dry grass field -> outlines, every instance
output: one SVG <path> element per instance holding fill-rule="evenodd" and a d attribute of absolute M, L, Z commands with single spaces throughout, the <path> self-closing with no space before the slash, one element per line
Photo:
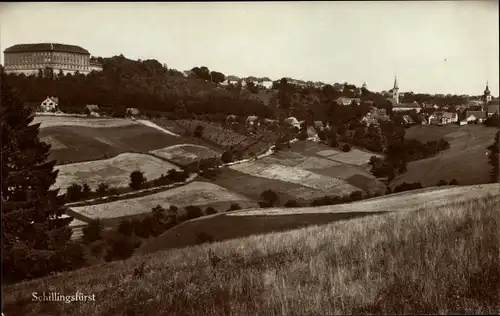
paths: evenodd
<path fill-rule="evenodd" d="M 201 159 L 212 158 L 219 158 L 221 154 L 205 146 L 185 144 L 180 144 L 150 151 L 150 153 L 154 155 L 168 160 L 178 165 L 184 166 Z"/>
<path fill-rule="evenodd" d="M 93 205 L 77 207 L 71 207 L 72 211 L 76 212 L 88 218 L 92 219 L 99 218 L 103 219 L 116 218 L 141 214 L 151 212 L 151 209 L 157 205 L 167 208 L 171 205 L 175 205 L 181 207 L 189 205 L 208 206 L 212 206 L 222 210 L 223 206 L 226 210 L 232 202 L 245 203 L 251 202 L 248 198 L 230 191 L 211 183 L 195 181 L 183 186 L 178 187 L 165 191 L 136 198 L 128 199 Z M 255 203 L 249 204 L 255 206 Z"/>
<path fill-rule="evenodd" d="M 143 172 L 147 180 L 152 180 L 157 178 L 162 174 L 166 175 L 169 169 L 181 170 L 178 166 L 172 164 L 158 158 L 146 154 L 124 153 L 115 157 L 108 159 L 68 164 L 56 166 L 56 168 L 59 172 L 54 188 L 61 188 L 61 193 L 65 192 L 66 188 L 75 183 L 80 184 L 87 183 L 93 191 L 96 189 L 100 183 L 105 183 L 112 187 L 128 187 L 130 180 L 130 174 L 134 171 L 139 170 Z"/>
<path fill-rule="evenodd" d="M 444 204 L 438 208 L 421 205 L 421 210 L 413 212 L 398 212 L 361 218 L 283 232 L 279 232 L 161 252 L 106 264 L 36 280 L 3 287 L 3 312 L 7 315 L 65 315 L 69 316 L 122 315 L 303 315 L 370 314 L 500 314 L 500 258 L 499 249 L 500 215 L 500 199 L 498 193 L 484 198 Z M 31 292 L 58 292 L 69 295 L 77 291 L 95 295 L 96 302 L 76 302 L 69 304 L 58 302 L 33 302 Z M 133 278 L 133 270 L 145 262 L 145 273 L 143 277 Z"/>
<path fill-rule="evenodd" d="M 490 179 L 489 174 L 492 165 L 488 164 L 487 147 L 493 143 L 495 134 L 497 129 L 480 125 L 474 125 L 458 126 L 454 125 L 446 126 L 430 126 L 429 125 L 411 127 L 407 132 L 407 138 L 415 138 L 423 141 L 430 140 L 435 140 L 442 137 L 450 143 L 450 149 L 440 152 L 437 156 L 409 163 L 407 172 L 394 180 L 391 186 L 396 186 L 404 182 L 409 183 L 416 182 L 420 182 L 424 187 L 436 185 L 440 180 L 450 181 L 455 178 L 462 185 L 488 183 Z"/>
<path fill-rule="evenodd" d="M 218 241 L 238 238 L 243 236 L 260 234 L 265 232 L 289 230 L 305 226 L 326 224 L 335 221 L 350 218 L 360 217 L 387 212 L 403 212 L 412 211 L 422 208 L 431 208 L 440 207 L 447 204 L 451 201 L 459 202 L 481 197 L 488 194 L 499 196 L 500 191 L 496 185 L 478 185 L 480 186 L 456 187 L 440 187 L 399 193 L 347 204 L 312 207 L 251 209 L 230 212 L 213 216 L 199 218 L 195 221 L 188 221 L 156 238 L 148 241 L 138 250 L 137 254 L 145 254 L 167 249 L 195 245 L 199 243 L 196 237 L 198 233 L 203 232 L 212 236 Z"/>
<path fill-rule="evenodd" d="M 44 127 L 40 129 L 40 138 L 53 146 L 50 151 L 49 159 L 54 159 L 58 161 L 58 164 L 65 164 L 109 158 L 125 152 L 137 152 L 146 153 L 152 150 L 166 147 L 171 145 L 189 143 L 189 141 L 180 137 L 172 136 L 150 127 L 140 124 L 134 124 L 125 126 L 109 127 L 69 126 L 70 125 Z"/>

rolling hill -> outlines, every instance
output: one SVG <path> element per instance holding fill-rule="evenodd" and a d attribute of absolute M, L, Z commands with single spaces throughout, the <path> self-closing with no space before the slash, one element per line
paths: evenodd
<path fill-rule="evenodd" d="M 165 251 L 87 268 L 3 287 L 3 311 L 8 315 L 177 315 L 219 315 L 284 314 L 289 315 L 368 314 L 495 314 L 500 311 L 498 238 L 500 211 L 498 185 L 484 185 L 471 187 L 444 188 L 401 194 L 345 205 L 321 208 L 325 210 L 394 210 L 395 212 L 288 231 L 264 234 L 180 249 Z M 78 291 L 84 295 L 95 295 L 95 302 L 36 302 L 27 293 L 40 293 L 49 291 L 59 292 L 63 295 L 73 295 Z M 134 269 L 145 263 L 144 274 L 134 278 Z M 234 218 L 250 217 L 252 211 L 240 211 Z M 315 210 L 297 209 L 298 213 L 315 213 Z M 458 196 L 462 199 L 449 202 Z M 411 203 L 404 202 L 410 197 Z"/>

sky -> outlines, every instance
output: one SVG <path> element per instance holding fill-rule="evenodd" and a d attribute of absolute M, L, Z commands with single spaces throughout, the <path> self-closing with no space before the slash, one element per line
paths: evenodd
<path fill-rule="evenodd" d="M 143 3 L 0 3 L 0 50 L 21 43 L 51 42 L 77 45 L 86 49 L 94 56 L 109 57 L 121 54 L 130 59 L 155 59 L 181 71 L 201 65 L 228 75 L 267 77 L 276 80 L 285 77 L 329 83 L 346 82 L 360 86 L 365 82 L 371 91 L 391 90 L 396 75 L 401 92 L 481 95 L 487 82 L 494 97 L 499 95 L 499 26 L 498 1 L 468 1 L 410 1 L 288 2 L 267 2 Z M 3 65 L 3 52 L 0 61 Z"/>

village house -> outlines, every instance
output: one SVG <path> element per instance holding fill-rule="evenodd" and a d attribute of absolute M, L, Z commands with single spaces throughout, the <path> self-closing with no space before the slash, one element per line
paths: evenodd
<path fill-rule="evenodd" d="M 57 110 L 59 101 L 57 97 L 48 97 L 43 101 L 41 102 L 40 106 L 40 110 L 43 112 L 54 112 Z"/>
<path fill-rule="evenodd" d="M 126 111 L 127 115 L 132 116 L 136 116 L 140 114 L 140 111 L 136 108 L 127 108 Z"/>
<path fill-rule="evenodd" d="M 413 103 L 394 103 L 393 106 L 393 112 L 398 112 L 415 110 L 418 113 L 420 113 L 422 109 L 422 105 L 421 107 L 415 100 Z"/>
<path fill-rule="evenodd" d="M 360 98 L 354 98 L 340 97 L 335 100 L 335 101 L 337 104 L 347 106 L 353 104 L 354 102 L 359 105 L 361 101 Z"/>
<path fill-rule="evenodd" d="M 300 128 L 301 123 L 294 117 L 289 117 L 284 120 L 284 125 L 293 127 L 294 128 Z"/>
<path fill-rule="evenodd" d="M 441 119 L 441 123 L 444 124 L 457 123 L 458 121 L 458 114 L 456 113 L 448 112 L 444 112 Z"/>
<path fill-rule="evenodd" d="M 250 129 L 256 128 L 256 127 L 260 126 L 259 118 L 256 116 L 248 116 L 246 120 L 246 127 Z"/>
<path fill-rule="evenodd" d="M 86 110 L 88 110 L 89 115 L 93 116 L 98 117 L 100 116 L 99 111 L 99 106 L 94 104 L 89 104 L 91 105 L 86 105 Z"/>
<path fill-rule="evenodd" d="M 374 125 L 379 125 L 379 124 L 378 120 L 374 118 L 371 112 L 369 112 L 359 121 L 362 123 L 366 124 L 367 126 Z"/>
<path fill-rule="evenodd" d="M 403 117 L 402 118 L 404 123 L 410 125 L 415 123 L 413 119 L 412 120 L 411 116 L 407 115 L 403 115 Z"/>
<path fill-rule="evenodd" d="M 466 114 L 466 120 L 468 123 L 475 122 L 482 123 L 487 117 L 487 113 L 484 111 L 467 111 Z"/>

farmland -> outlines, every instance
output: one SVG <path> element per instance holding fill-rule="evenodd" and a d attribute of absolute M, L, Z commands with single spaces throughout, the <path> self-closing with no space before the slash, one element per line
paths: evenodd
<path fill-rule="evenodd" d="M 219 158 L 221 154 L 205 146 L 196 145 L 180 144 L 150 151 L 150 154 L 165 159 L 174 163 L 181 166 L 184 166 L 199 160 L 201 159 L 214 158 Z"/>
<path fill-rule="evenodd" d="M 424 187 L 436 185 L 440 180 L 450 181 L 455 178 L 459 183 L 464 185 L 485 183 L 489 183 L 489 172 L 492 168 L 488 163 L 487 149 L 493 142 L 497 129 L 480 125 L 474 125 L 458 126 L 454 125 L 442 126 L 416 126 L 408 129 L 406 138 L 415 138 L 424 141 L 437 139 L 442 137 L 450 143 L 450 149 L 440 152 L 437 156 L 408 163 L 408 171 L 394 180 L 392 186 L 396 186 L 404 182 L 409 183 L 416 182 L 420 182 Z"/>
<path fill-rule="evenodd" d="M 117 218 L 142 214 L 151 212 L 152 208 L 158 205 L 167 208 L 171 205 L 175 205 L 181 207 L 189 205 L 210 206 L 220 210 L 228 208 L 230 204 L 236 202 L 248 207 L 255 206 L 255 204 L 247 198 L 243 196 L 229 191 L 223 188 L 211 183 L 195 181 L 186 185 L 162 192 L 131 199 L 115 201 L 107 203 L 77 207 L 73 207 L 72 211 L 76 212 L 90 219 L 99 218 L 104 219 Z"/>
<path fill-rule="evenodd" d="M 498 215 L 500 208 L 498 195 L 479 199 L 464 198 L 465 202 L 449 202 L 449 197 L 442 191 L 441 208 L 425 206 L 418 212 L 398 212 L 361 218 L 294 230 L 247 237 L 180 249 L 170 250 L 110 263 L 3 287 L 3 313 L 15 315 L 104 315 L 133 314 L 164 315 L 166 310 L 171 315 L 223 315 L 229 311 L 235 315 L 275 314 L 298 315 L 370 314 L 495 314 L 500 310 L 498 274 L 499 259 L 497 246 L 499 226 Z M 47 289 L 67 293 L 82 292 L 95 294 L 97 302 L 65 304 L 58 302 L 35 302 L 26 297 L 26 293 L 41 292 Z M 226 228 L 236 232 L 240 227 L 228 225 L 212 230 L 214 234 L 224 234 Z M 133 279 L 134 269 L 145 263 L 145 275 Z M 209 251 L 219 262 L 210 266 Z M 177 227 L 190 232 L 187 223 Z M 387 209 L 393 209 L 391 202 L 386 202 Z M 247 229 L 246 222 L 241 224 L 241 229 Z M 181 239 L 176 235 L 168 240 Z M 490 186 L 483 186 L 486 194 Z"/>
<path fill-rule="evenodd" d="M 139 123 L 131 119 L 113 118 L 106 118 L 84 117 L 60 116 L 47 116 L 44 115 L 40 116 L 35 116 L 32 124 L 41 123 L 40 128 L 45 128 L 55 126 L 75 126 L 97 128 L 107 128 L 122 127 L 132 125 L 138 125 Z"/>
<path fill-rule="evenodd" d="M 232 239 L 254 234 L 260 234 L 266 232 L 287 230 L 310 225 L 320 225 L 339 220 L 388 212 L 404 212 L 416 210 L 420 208 L 429 208 L 440 207 L 452 201 L 457 202 L 479 197 L 489 194 L 498 194 L 498 186 L 490 184 L 477 186 L 461 187 L 442 187 L 415 192 L 407 192 L 345 204 L 315 207 L 281 208 L 274 208 L 243 210 L 206 217 L 184 223 L 156 238 L 148 241 L 138 250 L 137 254 L 143 254 L 171 248 L 182 247 L 197 244 L 196 235 L 201 232 L 208 233 L 217 240 Z M 182 240 L 173 236 L 183 236 Z"/>
<path fill-rule="evenodd" d="M 56 159 L 58 164 L 65 164 L 113 157 L 119 154 L 127 152 L 138 152 L 147 153 L 148 151 L 165 147 L 172 145 L 187 143 L 184 138 L 169 135 L 153 128 L 139 124 L 126 125 L 111 127 L 92 127 L 79 125 L 73 126 L 65 125 L 42 127 L 40 130 L 40 137 L 42 141 L 46 141 L 53 146 L 50 151 L 49 159 Z M 86 119 L 90 121 L 94 119 Z"/>
<path fill-rule="evenodd" d="M 230 167 L 231 171 L 224 171 L 216 182 L 220 185 L 253 197 L 258 197 L 263 190 L 271 189 L 281 196 L 280 201 L 285 202 L 292 197 L 297 200 L 309 201 L 318 197 L 327 195 L 344 195 L 360 189 L 371 194 L 382 193 L 386 190 L 384 185 L 373 177 L 366 167 L 366 162 L 372 154 L 356 150 L 346 153 L 336 151 L 325 145 L 306 141 L 299 141 L 292 144 L 290 149 L 278 151 L 272 155 L 253 162 L 249 162 L 236 165 Z M 335 160 L 338 155 L 342 155 L 341 161 Z"/>
<path fill-rule="evenodd" d="M 105 183 L 112 187 L 128 187 L 131 172 L 138 170 L 142 171 L 147 180 L 152 180 L 157 178 L 162 174 L 167 174 L 168 170 L 173 169 L 180 170 L 177 166 L 160 159 L 145 154 L 125 153 L 109 159 L 99 160 L 61 165 L 56 167 L 59 173 L 54 187 L 60 188 L 63 193 L 67 187 L 74 183 L 78 184 L 87 183 L 91 189 L 95 190 L 100 183 Z"/>

